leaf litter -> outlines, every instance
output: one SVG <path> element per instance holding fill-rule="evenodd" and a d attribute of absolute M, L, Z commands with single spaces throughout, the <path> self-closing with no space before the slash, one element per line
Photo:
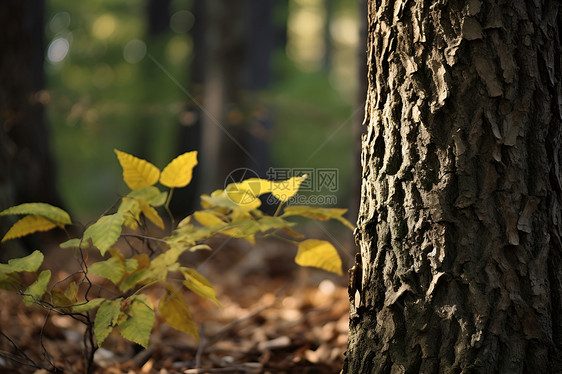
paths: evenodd
<path fill-rule="evenodd" d="M 167 325 L 158 316 L 147 350 L 126 340 L 113 331 L 95 355 L 95 373 L 117 374 L 122 373 L 184 373 L 188 374 L 213 373 L 339 373 L 343 364 L 343 356 L 347 341 L 349 304 L 345 279 L 319 270 L 299 267 L 293 262 L 292 252 L 281 243 L 259 243 L 258 248 L 250 249 L 238 241 L 232 241 L 221 250 L 220 256 L 203 258 L 198 269 L 215 287 L 221 307 L 188 291 L 183 292 L 198 327 L 200 341 Z M 0 373 L 48 373 L 43 369 L 23 365 L 28 362 L 26 356 L 48 369 L 53 364 L 68 373 L 84 373 L 84 363 L 82 350 L 84 326 L 67 316 L 60 316 L 36 306 L 27 309 L 17 293 L 0 291 Z M 160 287 L 148 291 L 148 296 L 157 301 L 163 291 Z M 60 269 L 53 278 L 61 279 L 68 275 Z M 61 259 L 53 259 L 46 253 L 46 260 L 56 263 Z"/>

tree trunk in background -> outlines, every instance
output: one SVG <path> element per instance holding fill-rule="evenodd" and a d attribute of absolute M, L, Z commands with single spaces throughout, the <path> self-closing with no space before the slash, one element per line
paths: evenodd
<path fill-rule="evenodd" d="M 202 191 L 212 191 L 218 188 L 223 188 L 226 176 L 232 171 L 238 168 L 247 166 L 250 155 L 245 141 L 246 133 L 246 112 L 243 101 L 244 75 L 244 66 L 246 55 L 246 1 L 240 0 L 233 0 L 226 2 L 219 0 L 207 0 L 205 4 L 207 18 L 205 40 L 206 50 L 206 58 L 203 105 L 206 109 L 202 119 L 202 142 L 200 151 L 202 164 L 199 171 L 202 175 Z"/>
<path fill-rule="evenodd" d="M 196 101 L 188 100 L 183 114 L 180 120 L 181 126 L 178 135 L 177 154 L 181 154 L 187 151 L 197 150 L 199 154 L 198 160 L 201 162 L 202 120 L 204 113 L 201 107 L 197 104 L 203 104 L 203 92 L 205 72 L 205 42 L 206 8 L 205 4 L 206 0 L 193 0 L 191 10 L 195 20 L 190 32 L 193 44 L 192 55 L 192 59 L 189 66 L 190 72 L 190 81 L 188 85 L 191 94 Z M 199 199 L 199 195 L 203 193 L 209 193 L 212 191 L 201 191 L 201 165 L 199 165 L 195 171 L 191 182 L 186 188 L 178 189 L 174 192 L 175 198 L 171 207 L 173 214 L 178 217 L 183 217 L 188 214 L 199 208 L 200 204 Z"/>
<path fill-rule="evenodd" d="M 155 37 L 165 33 L 169 30 L 170 22 L 170 12 L 171 0 L 148 0 L 147 7 L 148 31 L 148 35 L 151 37 Z"/>
<path fill-rule="evenodd" d="M 279 43 L 278 29 L 273 23 L 273 13 L 278 0 L 251 0 L 223 1 L 195 0 L 191 8 L 195 21 L 191 33 L 193 40 L 190 93 L 197 102 L 189 100 L 179 137 L 179 150 L 198 149 L 200 164 L 192 182 L 186 190 L 178 190 L 174 205 L 174 213 L 180 215 L 199 207 L 199 195 L 223 187 L 228 174 L 239 168 L 250 168 L 263 177 L 270 164 L 269 155 L 269 134 L 273 123 L 268 109 L 259 99 L 259 95 L 268 88 L 271 81 L 270 55 Z"/>
<path fill-rule="evenodd" d="M 34 0 L 21 1 L 15 0 L 0 1 L 0 24 L 2 28 L 0 35 L 0 45 L 2 49 L 0 56 L 0 210 L 19 203 L 35 201 L 46 202 L 60 206 L 61 202 L 56 187 L 56 177 L 50 149 L 49 134 L 44 111 L 44 105 L 48 100 L 48 92 L 44 91 L 45 83 L 43 66 L 44 56 L 44 16 L 45 8 L 44 1 Z M 0 228 L 2 234 L 7 231 L 7 219 L 2 218 Z M 4 243 L 3 254 L 10 244 Z"/>
<path fill-rule="evenodd" d="M 436 2 L 425 0 L 409 1 L 369 1 L 369 82 L 366 133 L 363 137 L 363 184 L 357 236 L 362 253 L 350 275 L 350 335 L 343 373 L 552 373 L 562 371 L 562 219 L 561 130 L 562 107 L 560 27 L 562 23 L 558 0 L 498 1 L 484 0 Z"/>
<path fill-rule="evenodd" d="M 134 154 L 138 157 L 145 159 L 151 160 L 154 146 L 154 140 L 160 130 L 160 121 L 156 114 L 155 101 L 159 94 L 159 82 L 153 77 L 159 77 L 162 73 L 157 65 L 152 62 L 141 64 L 143 71 L 144 81 L 142 93 L 142 104 L 140 105 L 136 127 L 134 149 Z M 165 53 L 165 40 L 169 37 L 170 23 L 170 12 L 171 0 L 148 0 L 145 11 L 146 29 L 146 44 L 148 53 L 159 61 L 163 61 Z"/>
<path fill-rule="evenodd" d="M 248 107 L 248 130 L 247 139 L 248 149 L 255 161 L 249 165 L 260 177 L 265 178 L 268 168 L 272 166 L 269 151 L 269 145 L 273 124 L 273 120 L 270 108 L 264 103 L 263 96 L 265 92 L 269 87 L 272 81 L 271 56 L 278 44 L 278 30 L 273 21 L 273 15 L 277 0 L 250 0 L 248 7 L 249 18 L 248 25 L 249 31 L 246 38 L 247 50 L 246 68 L 245 70 Z"/>

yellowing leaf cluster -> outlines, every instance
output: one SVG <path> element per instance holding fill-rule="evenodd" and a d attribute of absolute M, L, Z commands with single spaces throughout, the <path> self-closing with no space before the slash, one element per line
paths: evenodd
<path fill-rule="evenodd" d="M 3 237 L 2 242 L 7 240 L 19 238 L 36 232 L 47 231 L 57 227 L 63 227 L 71 223 L 71 219 L 67 212 L 57 207 L 44 203 L 24 203 L 7 209 L 0 212 L 0 216 L 7 215 L 25 215 L 13 225 Z"/>
<path fill-rule="evenodd" d="M 123 170 L 123 178 L 125 182 L 131 190 L 136 190 L 152 186 L 158 182 L 167 187 L 174 188 L 179 188 L 187 186 L 191 182 L 193 169 L 197 164 L 197 151 L 187 152 L 177 157 L 173 160 L 164 168 L 162 172 L 154 165 L 147 161 L 116 149 L 114 149 Z"/>
<path fill-rule="evenodd" d="M 89 327 L 100 347 L 114 328 L 125 338 L 147 348 L 155 318 L 153 303 L 141 291 L 158 284 L 165 288 L 158 304 L 158 311 L 167 324 L 198 339 L 198 329 L 182 293 L 188 290 L 220 306 L 215 290 L 210 281 L 193 268 L 180 264 L 180 256 L 187 251 L 211 250 L 205 241 L 218 235 L 245 240 L 255 245 L 257 236 L 280 238 L 293 243 L 297 249 L 295 262 L 302 266 L 311 266 L 342 275 L 342 263 L 336 248 L 327 241 L 315 239 L 302 240 L 304 236 L 294 231 L 292 217 L 299 216 L 322 221 L 333 219 L 352 229 L 352 224 L 344 218 L 345 209 L 341 209 L 286 205 L 297 192 L 307 175 L 293 177 L 283 181 L 273 181 L 257 178 L 251 178 L 201 196 L 202 209 L 191 214 L 181 221 L 168 236 L 161 238 L 149 237 L 148 221 L 162 230 L 166 229 L 165 221 L 156 208 L 164 206 L 167 210 L 172 191 L 162 191 L 154 185 L 158 182 L 169 189 L 184 187 L 191 182 L 197 161 L 197 151 L 187 152 L 175 158 L 161 171 L 156 166 L 145 160 L 115 149 L 118 160 L 123 170 L 123 180 L 132 191 L 123 196 L 117 207 L 86 227 L 82 237 L 72 239 L 60 244 L 61 248 L 71 248 L 81 254 L 84 277 L 81 282 L 68 280 L 66 290 L 59 281 L 49 290 L 50 270 L 39 271 L 44 256 L 38 250 L 28 256 L 0 265 L 0 288 L 20 290 L 26 304 L 41 303 L 48 305 L 62 313 L 80 314 L 84 321 L 93 321 Z M 62 209 L 43 203 L 26 203 L 4 210 L 0 215 L 23 215 L 5 235 L 2 241 L 71 224 L 70 216 Z M 273 216 L 262 212 L 260 196 L 270 193 L 280 202 L 278 210 Z M 26 287 L 21 285 L 20 272 L 37 273 L 37 279 Z M 98 249 L 104 259 L 88 264 L 86 249 Z M 93 298 L 88 295 L 92 282 L 102 282 L 97 289 L 103 290 Z M 135 245 L 127 236 L 134 236 Z M 143 243 L 140 251 L 137 243 Z"/>

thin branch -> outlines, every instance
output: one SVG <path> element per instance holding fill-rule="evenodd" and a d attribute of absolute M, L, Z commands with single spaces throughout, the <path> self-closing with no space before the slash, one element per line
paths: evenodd
<path fill-rule="evenodd" d="M 15 355 L 8 352 L 2 351 L 0 351 L 0 357 L 4 357 L 20 365 L 22 365 L 32 367 L 36 369 L 43 369 L 42 367 L 36 364 L 35 364 L 31 359 L 31 363 L 20 361 L 18 356 Z M 27 356 L 26 355 L 26 359 L 30 360 Z"/>
<path fill-rule="evenodd" d="M 145 240 L 149 240 L 154 241 L 166 243 L 166 241 L 162 239 L 138 234 L 121 234 L 121 236 L 126 237 L 133 237 Z"/>
<path fill-rule="evenodd" d="M 23 356 L 26 360 L 30 362 L 30 364 L 24 363 L 19 361 L 14 358 L 18 357 L 7 352 L 2 352 L 2 353 L 10 355 L 8 358 L 14 361 L 22 364 L 40 369 L 42 368 L 22 350 L 13 340 L 2 331 L 0 329 L 0 334 L 9 341 L 17 352 Z"/>
<path fill-rule="evenodd" d="M 45 327 L 48 321 L 49 316 L 50 314 L 50 310 L 49 310 L 46 315 L 42 326 L 40 332 L 40 343 L 43 353 L 44 357 L 52 368 L 53 369 L 49 371 L 56 372 L 60 370 L 53 362 L 51 356 L 48 352 L 44 344 L 43 336 Z"/>

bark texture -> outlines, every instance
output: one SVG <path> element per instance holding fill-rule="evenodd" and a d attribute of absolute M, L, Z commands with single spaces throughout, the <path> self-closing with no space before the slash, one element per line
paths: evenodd
<path fill-rule="evenodd" d="M 369 83 L 362 157 L 362 199 L 356 236 L 362 251 L 350 273 L 350 336 L 343 373 L 562 373 L 562 176 L 560 172 L 562 135 L 561 52 L 561 18 L 559 1 L 551 0 L 448 0 L 370 0 L 369 5 Z"/>

